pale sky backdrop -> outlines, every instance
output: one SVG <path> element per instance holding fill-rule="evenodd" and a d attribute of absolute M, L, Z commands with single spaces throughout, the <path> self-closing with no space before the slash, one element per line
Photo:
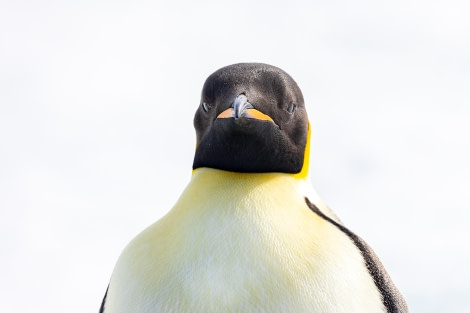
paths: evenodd
<path fill-rule="evenodd" d="M 313 129 L 312 156 L 312 181 L 318 192 L 347 225 L 373 247 L 407 300 L 412 312 L 470 313 L 469 229 L 470 207 L 470 2 L 449 0 L 341 1 L 108 1 L 0 0 L 0 313 L 41 312 L 97 312 L 116 260 L 127 242 L 169 210 L 190 178 L 195 139 L 192 121 L 205 77 L 222 66 L 240 62 L 263 62 L 278 66 L 292 75 L 303 91 Z"/>

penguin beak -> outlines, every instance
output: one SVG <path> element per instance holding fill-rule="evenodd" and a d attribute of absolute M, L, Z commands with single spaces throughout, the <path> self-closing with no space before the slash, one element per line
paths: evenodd
<path fill-rule="evenodd" d="M 247 98 L 244 94 L 240 94 L 235 100 L 230 108 L 227 109 L 218 115 L 217 118 L 233 118 L 237 119 L 241 117 L 250 118 L 261 120 L 265 120 L 269 121 L 274 122 L 271 117 L 255 109 L 254 109 L 253 105 L 248 102 Z"/>

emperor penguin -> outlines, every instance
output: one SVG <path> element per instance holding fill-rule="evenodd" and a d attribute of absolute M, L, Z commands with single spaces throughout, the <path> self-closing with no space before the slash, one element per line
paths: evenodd
<path fill-rule="evenodd" d="M 223 67 L 209 76 L 203 86 L 201 100 L 194 119 L 197 140 L 191 178 L 186 188 L 168 213 L 133 239 L 122 252 L 115 267 L 100 309 L 100 313 L 209 313 L 214 312 L 293 313 L 408 313 L 407 304 L 373 251 L 363 240 L 344 225 L 314 191 L 309 178 L 310 128 L 302 93 L 295 81 L 284 71 L 271 65 L 256 63 L 242 63 Z"/>

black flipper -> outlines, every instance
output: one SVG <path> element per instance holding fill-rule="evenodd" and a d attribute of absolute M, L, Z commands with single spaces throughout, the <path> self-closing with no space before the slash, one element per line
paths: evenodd
<path fill-rule="evenodd" d="M 105 311 L 105 304 L 107 296 L 107 295 L 109 288 L 109 284 L 107 288 L 107 289 L 103 298 L 102 303 L 100 308 L 99 313 L 104 313 Z"/>
<path fill-rule="evenodd" d="M 308 198 L 305 198 L 306 203 L 311 210 L 318 215 L 335 226 L 350 238 L 362 254 L 365 264 L 376 285 L 382 296 L 383 303 L 387 310 L 387 313 L 408 313 L 408 308 L 405 300 L 397 288 L 396 288 L 381 262 L 374 252 L 363 239 L 358 236 L 342 225 L 333 220 L 321 212 L 314 204 L 310 202 Z"/>

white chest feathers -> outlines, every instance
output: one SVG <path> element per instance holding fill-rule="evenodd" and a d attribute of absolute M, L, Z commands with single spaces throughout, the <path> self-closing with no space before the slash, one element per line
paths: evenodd
<path fill-rule="evenodd" d="M 336 227 L 311 211 L 305 203 L 304 197 L 309 195 L 300 190 L 306 182 L 283 174 L 236 174 L 201 168 L 193 176 L 191 182 L 171 211 L 163 218 L 140 234 L 126 247 L 117 264 L 111 280 L 106 305 L 106 313 L 195 312 L 263 312 L 372 313 L 385 312 L 380 295 L 364 264 L 362 256 L 351 240 Z"/>

